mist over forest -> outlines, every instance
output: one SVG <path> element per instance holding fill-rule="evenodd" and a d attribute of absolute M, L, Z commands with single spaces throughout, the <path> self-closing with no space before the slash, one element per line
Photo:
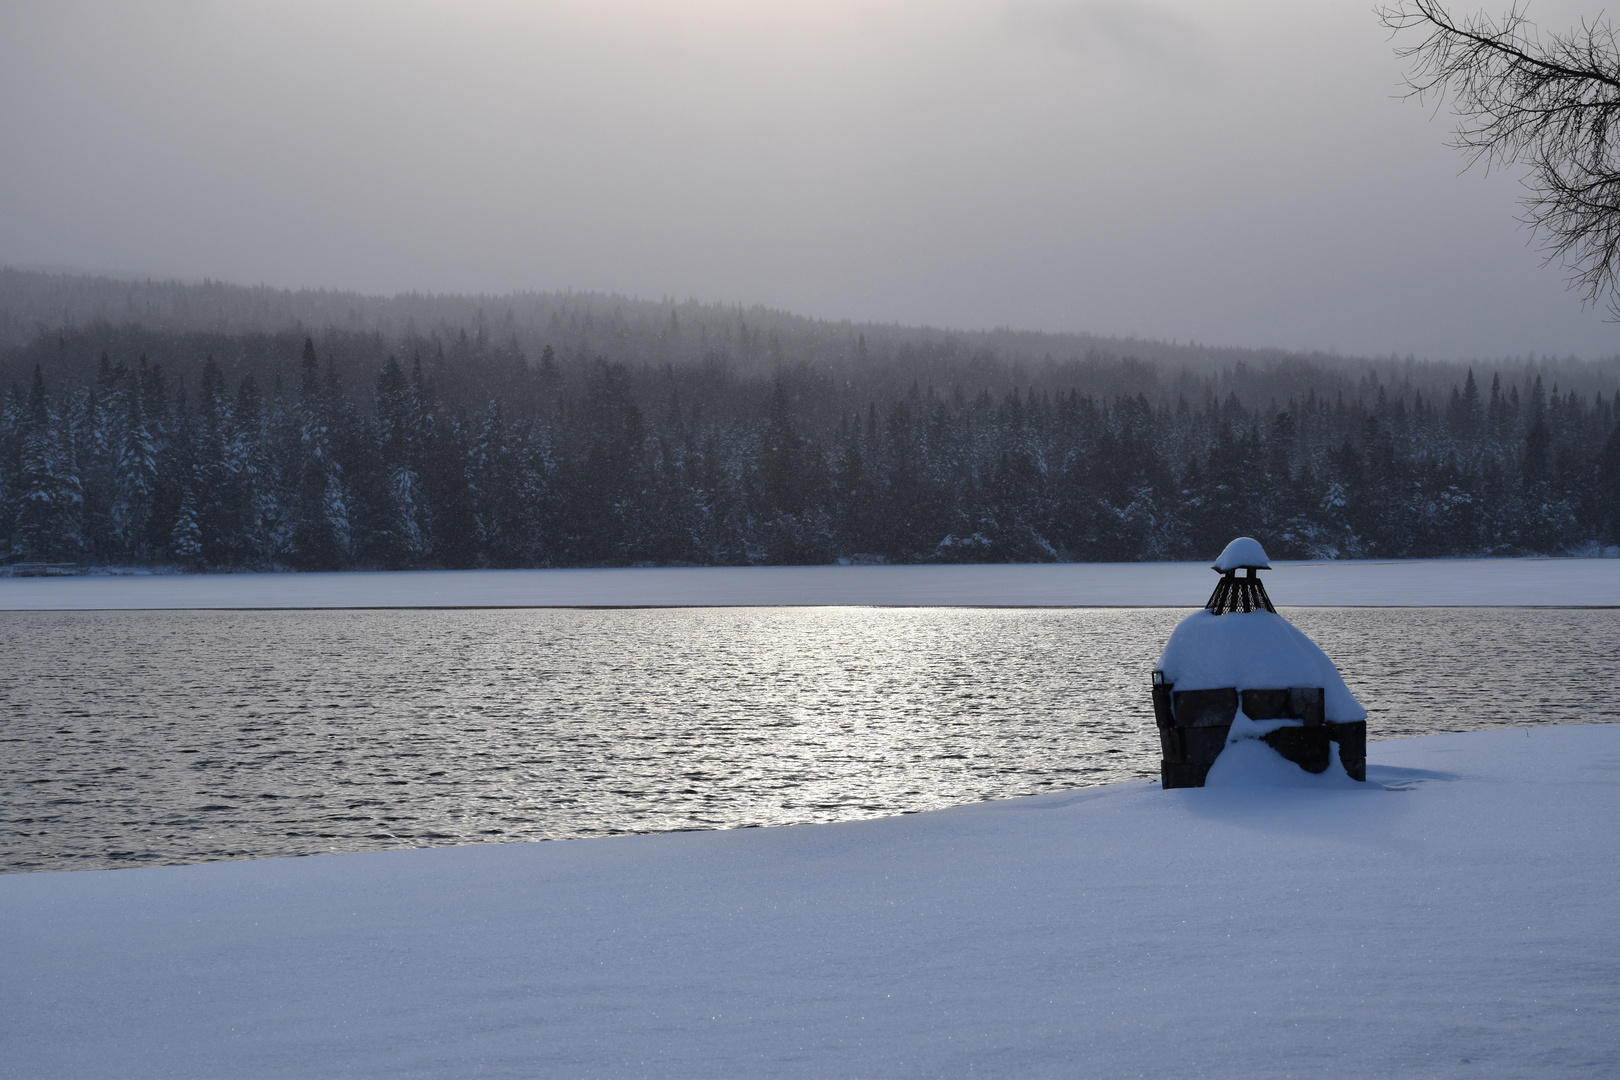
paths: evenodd
<path fill-rule="evenodd" d="M 1233 534 L 1257 535 L 1275 558 L 1581 553 L 1620 544 L 1620 363 L 1524 356 L 1462 365 L 999 330 L 972 332 L 814 320 L 767 309 L 574 293 L 397 297 L 1 271 L 0 287 L 0 549 L 7 559 L 202 568 L 307 569 L 971 561 L 1131 560 L 1211 557 Z"/>

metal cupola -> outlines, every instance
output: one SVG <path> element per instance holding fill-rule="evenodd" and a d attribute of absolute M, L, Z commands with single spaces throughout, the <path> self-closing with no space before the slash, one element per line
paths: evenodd
<path fill-rule="evenodd" d="M 1204 607 L 1216 615 L 1231 612 L 1246 612 L 1261 610 L 1275 613 L 1275 609 L 1256 573 L 1259 569 L 1271 569 L 1267 556 L 1259 542 L 1250 537 L 1239 537 L 1229 542 L 1211 568 L 1223 575 Z M 1237 570 L 1244 570 L 1247 576 L 1237 577 Z"/>

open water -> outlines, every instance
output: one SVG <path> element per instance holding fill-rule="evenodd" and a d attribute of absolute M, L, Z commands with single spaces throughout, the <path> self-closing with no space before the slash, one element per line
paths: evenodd
<path fill-rule="evenodd" d="M 84 869 L 407 847 L 834 821 L 1157 776 L 1158 749 L 1148 689 L 1152 666 L 1182 610 L 1160 609 L 731 609 L 10 612 L 0 618 L 0 871 Z M 1609 609 L 1289 609 L 1284 612 L 1329 652 L 1368 711 L 1372 739 L 1490 727 L 1620 721 L 1620 611 Z"/>

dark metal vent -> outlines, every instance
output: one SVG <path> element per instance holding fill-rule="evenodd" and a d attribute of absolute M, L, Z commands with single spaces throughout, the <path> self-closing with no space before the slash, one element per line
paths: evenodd
<path fill-rule="evenodd" d="M 1238 577 L 1235 570 L 1225 572 L 1222 576 L 1206 605 L 1206 609 L 1217 615 L 1232 612 L 1249 612 L 1261 609 L 1275 614 L 1275 610 L 1254 568 L 1246 569 L 1246 577 Z"/>

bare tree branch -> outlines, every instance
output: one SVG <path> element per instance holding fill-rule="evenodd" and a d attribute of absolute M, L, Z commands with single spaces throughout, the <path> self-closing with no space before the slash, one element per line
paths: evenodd
<path fill-rule="evenodd" d="M 1607 20 L 1584 21 L 1576 31 L 1542 36 L 1526 16 L 1527 5 L 1517 0 L 1500 19 L 1482 13 L 1459 20 L 1436 0 L 1401 0 L 1377 11 L 1382 22 L 1396 32 L 1424 34 L 1422 41 L 1397 48 L 1397 55 L 1412 60 L 1407 79 L 1410 95 L 1422 100 L 1446 96 L 1460 118 L 1452 143 L 1484 166 L 1518 164 L 1527 166 L 1524 220 L 1540 238 L 1548 261 L 1562 264 L 1588 303 L 1602 302 L 1620 319 L 1620 160 L 1612 136 L 1620 119 L 1620 40 Z"/>

